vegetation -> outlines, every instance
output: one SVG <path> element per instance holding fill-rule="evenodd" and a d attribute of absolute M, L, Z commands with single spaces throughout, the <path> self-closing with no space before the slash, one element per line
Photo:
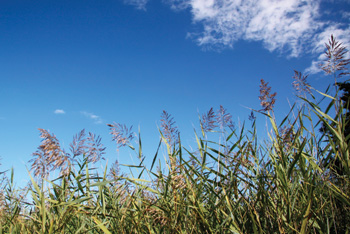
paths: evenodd
<path fill-rule="evenodd" d="M 90 133 L 86 135 L 83 130 L 75 136 L 68 152 L 62 149 L 56 137 L 48 131 L 39 129 L 43 140 L 31 161 L 33 170 L 29 174 L 31 182 L 26 189 L 15 188 L 13 181 L 13 172 L 9 177 L 4 175 L 0 188 L 0 233 L 350 233 L 350 175 L 348 102 L 339 97 L 338 79 L 346 77 L 346 71 L 349 61 L 345 59 L 346 50 L 332 37 L 327 46 L 327 59 L 321 68 L 335 78 L 335 95 L 314 90 L 307 82 L 307 77 L 296 71 L 293 84 L 300 101 L 291 108 L 291 112 L 278 124 L 273 111 L 276 95 L 263 79 L 259 90 L 262 110 L 253 111 L 250 117 L 251 125 L 236 128 L 229 113 L 221 106 L 217 112 L 212 109 L 200 117 L 200 131 L 195 133 L 197 144 L 194 151 L 182 147 L 179 132 L 171 115 L 164 111 L 160 128 L 161 141 L 150 166 L 146 166 L 142 150 L 142 141 L 139 133 L 137 148 L 130 144 L 134 136 L 132 129 L 117 123 L 108 125 L 117 147 L 129 147 L 139 159 L 139 164 L 128 166 L 139 171 L 136 176 L 121 174 L 117 162 L 102 172 L 92 166 L 103 158 L 104 150 L 100 138 Z M 262 141 L 257 136 L 255 113 L 266 117 L 270 127 L 269 138 Z M 162 143 L 166 148 L 166 164 L 162 167 L 158 160 Z M 50 180 L 53 171 L 59 172 L 59 177 Z M 322 95 L 322 102 L 315 98 Z"/>

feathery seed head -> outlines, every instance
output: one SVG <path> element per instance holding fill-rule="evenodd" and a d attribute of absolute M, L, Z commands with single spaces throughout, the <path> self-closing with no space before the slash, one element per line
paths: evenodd
<path fill-rule="evenodd" d="M 117 146 L 117 148 L 119 148 L 127 145 L 131 143 L 129 142 L 132 141 L 134 137 L 134 133 L 132 131 L 132 125 L 129 129 L 126 125 L 118 124 L 120 123 L 115 123 L 113 124 L 108 124 L 106 125 L 110 127 L 110 133 L 112 136 L 112 140 L 116 142 Z"/>
<path fill-rule="evenodd" d="M 274 105 L 276 100 L 275 97 L 277 94 L 276 92 L 272 94 L 271 93 L 271 87 L 268 86 L 268 82 L 266 82 L 262 79 L 261 78 L 260 91 L 260 95 L 259 97 L 261 106 L 263 107 L 262 111 L 267 112 L 271 110 L 273 110 Z"/>

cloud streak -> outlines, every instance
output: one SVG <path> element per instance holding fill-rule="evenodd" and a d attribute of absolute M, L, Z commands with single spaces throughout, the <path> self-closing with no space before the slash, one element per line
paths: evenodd
<path fill-rule="evenodd" d="M 124 0 L 124 4 L 131 5 L 135 7 L 136 9 L 141 10 L 146 10 L 146 5 L 148 1 L 149 0 Z"/>
<path fill-rule="evenodd" d="M 54 112 L 54 114 L 65 114 L 65 111 L 61 109 L 56 109 Z"/>
<path fill-rule="evenodd" d="M 84 111 L 79 112 L 86 117 L 94 121 L 95 124 L 102 124 L 103 122 L 102 118 L 99 116 L 95 115 L 95 114 Z"/>

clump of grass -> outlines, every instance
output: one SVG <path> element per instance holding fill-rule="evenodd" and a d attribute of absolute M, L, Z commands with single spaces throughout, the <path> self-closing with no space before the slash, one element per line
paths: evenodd
<path fill-rule="evenodd" d="M 212 108 L 200 117 L 200 135 L 195 134 L 196 146 L 190 150 L 182 146 L 179 131 L 173 118 L 167 111 L 162 111 L 160 131 L 161 140 L 150 167 L 146 166 L 142 148 L 141 136 L 138 137 L 139 146 L 135 147 L 130 143 L 134 136 L 132 129 L 118 123 L 108 125 L 117 148 L 129 146 L 139 160 L 138 164 L 128 166 L 139 171 L 137 175 L 122 174 L 117 161 L 108 169 L 107 164 L 103 172 L 92 166 L 102 159 L 104 151 L 100 138 L 82 131 L 73 138 L 69 153 L 62 149 L 57 138 L 46 130 L 39 129 L 43 140 L 37 151 L 33 154 L 31 184 L 26 191 L 31 195 L 29 203 L 12 182 L 1 184 L 0 195 L 0 232 L 11 233 L 278 233 L 349 233 L 350 207 L 350 167 L 349 152 L 345 103 L 335 97 L 319 92 L 327 106 L 323 111 L 304 75 L 295 71 L 293 85 L 304 105 L 293 105 L 289 114 L 279 123 L 273 115 L 276 93 L 272 93 L 267 81 L 261 80 L 259 100 L 263 109 L 250 113 L 251 126 L 235 127 L 230 114 L 221 105 L 217 112 Z M 270 127 L 269 138 L 262 140 L 258 138 L 256 120 L 261 115 L 266 116 Z M 166 164 L 155 167 L 162 143 L 167 147 Z M 59 170 L 59 177 L 49 180 L 49 172 Z M 332 36 L 328 50 L 338 44 Z M 330 116 L 329 112 L 334 106 L 336 119 Z M 341 170 L 335 170 L 335 163 L 341 165 Z M 323 126 L 328 130 L 317 131 Z M 311 94 L 308 100 L 306 94 Z"/>

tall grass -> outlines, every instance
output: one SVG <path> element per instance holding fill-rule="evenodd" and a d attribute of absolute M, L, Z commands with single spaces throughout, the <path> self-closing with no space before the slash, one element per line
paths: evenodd
<path fill-rule="evenodd" d="M 13 184 L 13 174 L 9 177 L 3 177 L 0 193 L 0 233 L 350 233 L 350 177 L 349 136 L 345 135 L 345 130 L 349 125 L 346 119 L 346 103 L 340 100 L 337 93 L 333 96 L 312 89 L 303 75 L 295 71 L 293 86 L 298 92 L 301 105 L 294 104 L 289 113 L 279 124 L 274 116 L 274 106 L 276 95 L 264 80 L 261 81 L 260 94 L 261 110 L 253 111 L 250 117 L 251 124 L 246 124 L 239 128 L 235 127 L 230 114 L 221 106 L 217 112 L 211 109 L 200 117 L 200 129 L 195 133 L 196 145 L 193 151 L 182 146 L 180 134 L 171 115 L 164 111 L 159 131 L 161 140 L 151 165 L 147 167 L 142 150 L 142 140 L 139 134 L 137 147 L 131 146 L 132 129 L 117 123 L 107 125 L 118 147 L 130 147 L 140 162 L 136 165 L 130 165 L 131 170 L 137 168 L 139 173 L 133 176 L 120 173 L 118 162 L 100 172 L 93 165 L 103 157 L 104 149 L 99 138 L 92 134 L 85 135 L 84 130 L 75 136 L 69 153 L 62 148 L 54 135 L 41 129 L 42 143 L 33 155 L 30 177 L 31 182 L 26 189 L 15 188 Z M 267 118 L 270 128 L 269 137 L 263 140 L 258 138 L 256 120 L 259 116 Z M 166 148 L 166 163 L 162 166 L 158 160 L 162 143 Z M 60 171 L 58 178 L 49 180 L 51 171 Z M 319 103 L 313 93 L 323 96 L 323 102 Z M 334 108 L 335 118 L 330 114 Z M 327 129 L 320 132 L 320 128 Z"/>

